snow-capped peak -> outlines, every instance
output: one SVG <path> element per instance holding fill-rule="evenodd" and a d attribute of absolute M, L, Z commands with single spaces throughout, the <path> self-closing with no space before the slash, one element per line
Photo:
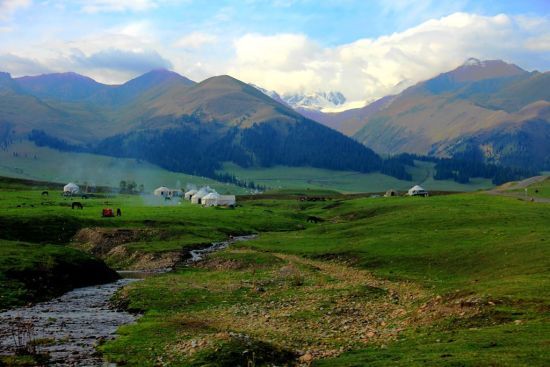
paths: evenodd
<path fill-rule="evenodd" d="M 276 101 L 287 105 L 294 109 L 304 109 L 320 111 L 333 109 L 338 107 L 342 107 L 347 101 L 344 95 L 340 92 L 336 91 L 322 92 L 322 91 L 304 94 L 297 94 L 299 93 L 281 95 L 273 90 L 268 90 L 251 83 L 248 85 L 250 85 Z"/>
<path fill-rule="evenodd" d="M 474 66 L 483 67 L 485 66 L 485 62 L 480 60 L 476 58 L 469 58 L 464 62 L 463 66 Z"/>
<path fill-rule="evenodd" d="M 294 108 L 303 108 L 321 111 L 324 109 L 329 109 L 343 105 L 346 101 L 345 96 L 341 92 L 335 91 L 326 92 L 320 91 L 318 92 L 303 94 L 286 94 L 282 96 L 283 100 L 288 104 Z"/>

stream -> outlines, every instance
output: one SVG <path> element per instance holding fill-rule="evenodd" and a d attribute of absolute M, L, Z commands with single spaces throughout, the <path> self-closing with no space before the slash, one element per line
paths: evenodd
<path fill-rule="evenodd" d="M 123 278 L 111 283 L 74 289 L 57 298 L 30 306 L 17 308 L 0 313 L 0 355 L 6 355 L 13 354 L 17 347 L 25 344 L 32 340 L 43 342 L 37 348 L 37 352 L 49 354 L 50 359 L 48 365 L 53 366 L 116 366 L 104 362 L 101 356 L 96 350 L 96 346 L 105 341 L 116 337 L 116 332 L 119 327 L 136 321 L 138 316 L 113 308 L 110 300 L 117 290 L 131 283 L 162 272 L 119 271 Z M 185 261 L 185 265 L 190 265 L 203 259 L 206 254 L 221 250 L 236 242 L 250 240 L 256 236 L 239 236 L 226 241 L 215 243 L 204 249 L 189 251 L 190 258 Z"/>

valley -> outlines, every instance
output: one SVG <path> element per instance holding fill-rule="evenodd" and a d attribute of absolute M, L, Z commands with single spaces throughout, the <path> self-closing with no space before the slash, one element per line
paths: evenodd
<path fill-rule="evenodd" d="M 270 0 L 234 1 L 102 0 L 74 1 L 0 0 L 0 367 L 550 367 L 550 1 Z"/>
<path fill-rule="evenodd" d="M 73 258 L 94 256 L 114 269 L 170 268 L 174 269 L 125 286 L 112 300 L 116 306 L 140 315 L 136 323 L 120 327 L 117 339 L 107 341 L 99 347 L 104 359 L 121 364 L 145 366 L 161 362 L 168 365 L 230 365 L 250 363 L 347 366 L 364 364 L 385 365 L 390 358 L 393 365 L 440 365 L 473 364 L 481 358 L 489 364 L 524 366 L 545 365 L 548 329 L 546 289 L 548 285 L 548 204 L 480 193 L 419 197 L 366 198 L 310 191 L 315 195 L 325 195 L 325 201 L 303 202 L 283 193 L 250 200 L 243 196 L 235 208 L 205 208 L 185 202 L 173 206 L 152 197 L 114 194 L 85 200 L 83 210 L 71 210 L 69 199 L 58 196 L 55 186 L 29 185 L 22 181 L 3 180 L 1 200 L 2 251 L 11 251 L 11 260 L 2 256 L 2 284 L 13 284 L 12 290 L 2 294 L 3 308 L 32 301 L 33 289 L 39 289 L 42 283 L 28 282 L 27 275 L 10 270 L 34 252 L 33 269 Z M 186 251 L 242 234 L 257 234 L 251 241 L 233 243 L 191 267 L 184 265 Z M 106 200 L 110 206 L 122 208 L 123 217 L 100 218 Z M 32 354 L 1 358 L 6 363 L 32 363 Z M 539 193 L 544 196 L 548 180 L 531 183 Z M 51 190 L 49 199 L 40 196 L 43 189 Z M 317 224 L 306 220 L 311 216 L 323 219 Z"/>

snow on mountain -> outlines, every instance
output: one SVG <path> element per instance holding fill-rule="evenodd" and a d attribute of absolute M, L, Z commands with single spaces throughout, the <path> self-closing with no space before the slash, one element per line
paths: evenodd
<path fill-rule="evenodd" d="M 255 88 L 274 100 L 280 103 L 287 105 L 286 101 L 276 92 L 272 90 L 268 90 L 261 87 L 252 83 L 249 83 L 249 85 Z"/>
<path fill-rule="evenodd" d="M 331 109 L 342 105 L 346 103 L 346 97 L 340 92 L 336 91 L 324 92 L 320 91 L 318 92 L 303 94 L 286 94 L 281 97 L 286 101 L 286 103 L 294 108 L 302 108 L 320 111 L 327 109 Z"/>
<path fill-rule="evenodd" d="M 257 89 L 271 98 L 292 108 L 298 110 L 329 111 L 343 106 L 347 101 L 345 97 L 342 93 L 337 91 L 323 92 L 318 92 L 303 94 L 287 94 L 281 95 L 274 91 L 265 89 L 254 84 L 249 84 Z"/>
<path fill-rule="evenodd" d="M 480 60 L 476 58 L 468 58 L 463 64 L 463 66 L 478 66 L 483 67 L 485 66 L 485 62 Z"/>

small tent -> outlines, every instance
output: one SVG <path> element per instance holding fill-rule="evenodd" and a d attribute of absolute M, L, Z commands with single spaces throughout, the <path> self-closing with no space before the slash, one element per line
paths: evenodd
<path fill-rule="evenodd" d="M 399 194 L 397 190 L 391 189 L 387 191 L 386 192 L 384 196 L 386 197 L 390 197 L 399 196 Z"/>
<path fill-rule="evenodd" d="M 153 192 L 155 196 L 161 196 L 165 197 L 170 196 L 171 192 L 171 191 L 169 188 L 162 186 L 154 190 L 154 192 Z"/>
<path fill-rule="evenodd" d="M 184 196 L 185 200 L 191 200 L 192 196 L 196 194 L 197 192 L 197 190 L 193 190 L 195 189 L 191 190 L 190 190 L 186 192 Z"/>
<path fill-rule="evenodd" d="M 217 204 L 217 205 L 222 206 L 235 206 L 236 204 L 236 199 L 235 195 L 221 195 L 218 197 Z"/>
<path fill-rule="evenodd" d="M 408 190 L 408 195 L 411 196 L 428 196 L 428 192 L 425 189 L 418 185 L 416 185 L 414 186 Z"/>
<path fill-rule="evenodd" d="M 79 187 L 75 184 L 71 182 L 64 186 L 63 191 L 63 193 L 68 195 L 77 194 L 79 191 Z"/>
<path fill-rule="evenodd" d="M 202 204 L 203 205 L 207 207 L 212 206 L 217 206 L 218 204 L 218 200 L 220 196 L 218 193 L 214 192 L 212 192 L 202 198 L 201 202 Z"/>
<path fill-rule="evenodd" d="M 212 192 L 214 191 L 208 187 L 203 187 L 196 193 L 192 196 L 191 201 L 192 204 L 202 204 L 202 198 Z"/>

